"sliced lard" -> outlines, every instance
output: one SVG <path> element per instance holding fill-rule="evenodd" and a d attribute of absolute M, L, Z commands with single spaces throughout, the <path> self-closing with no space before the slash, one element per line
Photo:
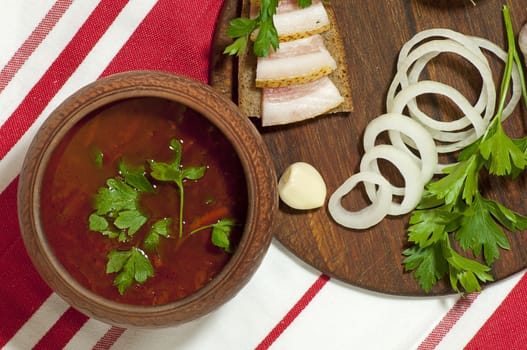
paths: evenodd
<path fill-rule="evenodd" d="M 262 126 L 267 126 L 293 123 L 312 118 L 325 113 L 341 104 L 344 100 L 334 83 L 328 77 L 324 77 L 309 83 L 277 88 L 264 88 L 262 95 Z"/>
<path fill-rule="evenodd" d="M 276 13 L 273 18 L 280 42 L 289 41 L 321 33 L 330 29 L 330 20 L 327 12 L 321 0 L 313 0 L 312 5 L 305 8 L 300 8 L 297 3 L 297 0 L 280 0 Z M 252 2 L 251 11 L 251 17 L 255 17 L 258 15 L 259 7 L 256 2 Z M 251 37 L 254 40 L 257 34 L 257 30 Z"/>
<path fill-rule="evenodd" d="M 336 62 L 327 49 L 321 36 L 317 34 L 309 37 L 288 42 L 281 43 L 279 49 L 271 53 L 266 57 L 259 57 L 257 61 L 256 76 L 256 87 L 280 87 L 289 85 L 306 83 L 320 78 L 329 74 L 335 70 L 337 66 Z"/>

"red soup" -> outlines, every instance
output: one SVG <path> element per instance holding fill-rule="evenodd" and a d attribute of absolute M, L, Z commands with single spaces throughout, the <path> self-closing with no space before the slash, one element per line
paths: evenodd
<path fill-rule="evenodd" d="M 41 218 L 46 235 L 58 259 L 72 276 L 85 287 L 102 296 L 119 302 L 140 305 L 158 305 L 181 299 L 200 289 L 218 274 L 228 261 L 239 241 L 245 220 L 247 204 L 246 184 L 242 167 L 234 149 L 217 128 L 197 113 L 175 102 L 157 98 L 141 98 L 124 100 L 94 112 L 71 129 L 53 152 L 42 183 L 41 200 Z M 149 184 L 146 189 L 136 183 L 139 177 L 139 184 Z M 184 195 L 177 182 L 179 176 Z"/>

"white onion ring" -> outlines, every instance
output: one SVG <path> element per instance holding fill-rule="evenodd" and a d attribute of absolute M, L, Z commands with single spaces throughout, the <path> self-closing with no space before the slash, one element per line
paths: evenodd
<path fill-rule="evenodd" d="M 437 146 L 437 151 L 440 153 L 452 152 L 468 145 L 473 142 L 484 133 L 488 124 L 484 122 L 480 115 L 475 111 L 469 101 L 456 89 L 448 85 L 434 81 L 424 80 L 413 84 L 400 91 L 395 98 L 393 102 L 393 107 L 390 112 L 398 113 L 402 113 L 407 102 L 421 94 L 434 93 L 444 95 L 453 101 L 461 110 L 464 114 L 466 118 L 472 122 L 475 132 L 469 137 L 455 143 Z M 429 118 L 422 120 L 418 120 L 428 128 L 438 130 L 441 125 L 445 131 L 452 130 L 454 123 L 442 122 Z M 405 146 L 398 132 L 390 132 L 390 141 L 399 148 L 404 149 Z"/>
<path fill-rule="evenodd" d="M 438 152 L 443 153 L 447 153 L 468 145 L 474 138 L 474 131 L 473 129 L 454 132 L 445 132 L 427 128 L 429 132 L 435 140 L 442 142 L 455 143 L 453 142 L 464 141 L 459 144 L 455 144 L 451 146 L 447 145 L 438 145 Z M 424 69 L 427 63 L 433 58 L 440 54 L 440 52 L 431 52 L 417 59 L 412 67 L 408 77 L 408 84 L 417 83 L 419 76 Z M 479 114 L 485 110 L 487 101 L 485 92 L 486 90 L 482 88 L 479 98 L 473 109 Z M 438 165 L 436 169 L 436 173 L 441 173 L 444 166 L 449 166 L 450 164 Z M 409 112 L 412 113 L 412 105 L 418 108 L 415 102 L 409 102 Z M 405 138 L 404 142 L 415 148 L 411 141 Z M 388 95 L 388 101 L 390 101 L 390 95 Z M 391 97 L 391 103 L 393 103 L 393 97 Z M 397 85 L 392 83 L 392 87 Z"/>
<path fill-rule="evenodd" d="M 470 39 L 476 46 L 476 51 L 474 45 L 470 45 L 470 50 L 474 49 L 473 53 L 482 59 L 490 69 L 487 58 L 482 54 L 480 49 L 483 49 L 493 54 L 499 59 L 505 62 L 507 59 L 507 52 L 494 43 L 484 38 L 473 36 L 466 36 L 466 39 Z M 517 65 L 514 62 L 512 69 L 512 93 L 510 98 L 502 113 L 502 120 L 507 119 L 512 113 L 521 99 L 521 83 Z M 418 81 L 419 76 L 422 72 L 429 61 L 442 52 L 432 52 L 425 54 L 414 62 L 412 67 L 408 75 L 408 80 L 401 83 L 411 84 Z M 479 99 L 473 107 L 480 113 L 484 110 L 480 104 L 485 103 L 485 89 L 482 88 Z M 483 85 L 493 77 L 483 72 L 482 79 Z M 402 62 L 407 56 L 400 55 L 398 66 L 402 66 Z M 461 132 L 455 141 L 461 140 L 465 137 Z M 495 107 L 489 104 L 487 110 L 493 111 Z M 440 141 L 453 141 L 455 140 L 446 138 Z M 495 95 L 495 87 L 492 87 L 492 94 Z M 394 96 L 388 94 L 387 101 Z M 411 114 L 414 107 L 409 105 Z M 470 61 L 468 57 L 464 57 L 466 59 Z"/>
<path fill-rule="evenodd" d="M 418 43 L 425 40 L 433 37 L 450 39 L 462 45 L 478 56 L 485 57 L 482 53 L 481 48 L 490 52 L 503 61 L 507 60 L 507 53 L 501 48 L 494 43 L 484 38 L 473 36 L 468 36 L 450 29 L 442 28 L 433 28 L 418 32 L 409 40 L 403 45 L 399 53 L 398 59 L 397 70 L 400 70 L 400 65 Z M 518 70 L 515 63 L 513 67 L 512 77 L 513 93 L 508 103 L 503 112 L 503 116 L 502 120 L 505 120 L 512 112 L 521 98 L 521 89 Z"/>
<path fill-rule="evenodd" d="M 472 110 L 477 112 L 480 116 L 482 106 L 478 106 L 482 101 L 486 102 L 484 107 L 485 113 L 483 119 L 488 123 L 493 116 L 496 102 L 496 98 L 495 87 L 490 67 L 485 57 L 479 57 L 464 47 L 450 40 L 435 40 L 424 44 L 413 51 L 401 64 L 400 69 L 397 73 L 389 89 L 387 101 L 387 110 L 392 112 L 393 102 L 396 96 L 392 98 L 396 87 L 401 85 L 403 92 L 409 83 L 406 72 L 411 65 L 417 60 L 431 53 L 444 52 L 448 52 L 455 53 L 463 57 L 476 67 L 482 77 L 483 81 L 482 91 L 479 99 L 476 104 L 478 108 L 473 107 Z M 411 116 L 425 123 L 433 121 L 431 127 L 438 130 L 447 131 L 459 130 L 468 126 L 474 120 L 468 120 L 464 117 L 450 122 L 442 122 L 432 119 L 418 109 L 415 99 L 407 101 Z M 417 74 L 414 70 L 411 75 L 412 80 L 417 80 Z"/>
<path fill-rule="evenodd" d="M 484 38 L 468 36 L 449 30 L 441 29 L 435 29 L 418 33 L 418 34 L 403 46 L 399 55 L 398 70 L 413 65 L 407 77 L 398 71 L 399 78 L 394 80 L 401 80 L 401 86 L 406 86 L 417 81 L 422 71 L 426 65 L 433 57 L 437 56 L 440 52 L 426 52 L 420 57 L 413 52 L 414 56 L 410 60 L 408 56 L 413 47 L 418 41 L 437 36 L 448 38 L 448 41 L 455 41 L 466 46 L 464 52 L 467 48 L 472 53 L 486 63 L 487 69 L 478 68 L 475 62 L 480 63 L 478 60 L 473 62 L 470 58 L 471 54 L 463 55 L 469 62 L 476 66 L 482 76 L 483 86 L 478 101 L 473 107 L 479 113 L 483 112 L 482 103 L 485 102 L 486 91 L 491 92 L 492 101 L 488 101 L 485 118 L 489 120 L 493 117 L 493 113 L 495 108 L 495 90 L 487 58 L 482 54 L 481 49 L 487 50 L 503 61 L 507 60 L 507 53 L 495 44 Z M 436 140 L 443 142 L 454 142 L 466 140 L 460 144 L 452 145 L 438 146 L 438 150 L 441 154 L 455 151 L 467 145 L 476 138 L 472 130 L 468 130 L 456 132 L 446 132 L 430 129 L 429 131 Z M 521 98 L 521 89 L 519 73 L 516 65 L 514 65 L 512 75 L 512 94 L 502 113 L 502 120 L 505 120 L 512 112 Z M 393 94 L 399 83 L 394 81 L 391 86 L 387 98 L 387 103 L 391 104 L 394 97 Z M 409 115 L 414 116 L 418 109 L 413 99 L 408 103 Z M 423 46 L 429 44 L 424 44 L 418 49 L 422 49 Z"/>
<path fill-rule="evenodd" d="M 407 77 L 408 81 L 406 86 L 414 83 L 418 81 L 420 76 L 426 67 L 430 60 L 439 55 L 441 52 L 432 53 L 432 52 L 421 57 L 416 60 L 413 65 L 410 69 Z M 474 109 L 480 114 L 486 109 L 491 109 L 494 107 L 488 104 L 488 100 L 486 94 L 486 90 L 483 85 L 478 99 L 474 105 Z M 410 114 L 414 114 L 416 110 L 420 110 L 414 100 L 413 103 L 409 106 Z M 482 78 L 483 84 L 487 82 Z M 494 82 L 491 79 L 492 85 Z M 491 90 L 494 91 L 495 87 Z"/>
<path fill-rule="evenodd" d="M 420 159 L 416 158 L 420 168 L 421 177 L 424 183 L 428 182 L 433 176 L 438 160 L 438 156 L 435 143 L 427 130 L 420 124 L 416 121 L 404 115 L 395 113 L 387 113 L 372 120 L 366 127 L 363 138 L 364 151 L 367 152 L 373 148 L 378 135 L 385 131 L 397 131 L 404 134 L 411 139 L 419 152 Z M 396 195 L 404 195 L 405 189 L 401 187 L 392 186 L 392 192 Z M 375 161 L 371 165 L 375 172 L 381 173 Z M 405 146 L 404 150 L 408 150 Z"/>
<path fill-rule="evenodd" d="M 361 159 L 360 168 L 361 173 L 362 172 L 375 170 L 372 164 L 377 162 L 377 159 L 384 159 L 392 163 L 399 171 L 403 177 L 406 185 L 403 199 L 401 203 L 391 202 L 388 211 L 388 215 L 400 215 L 405 214 L 414 209 L 420 201 L 424 187 L 424 182 L 420 175 L 420 170 L 418 166 L 408 153 L 391 145 L 378 145 L 366 152 Z M 365 183 L 365 188 L 369 198 L 373 202 L 377 200 L 375 188 L 372 184 Z"/>
<path fill-rule="evenodd" d="M 442 28 L 433 28 L 418 32 L 409 40 L 403 45 L 399 53 L 399 61 L 401 61 L 408 56 L 410 51 L 420 42 L 433 37 L 450 39 L 468 48 L 472 51 L 477 54 L 481 54 L 481 51 L 478 45 L 475 44 L 470 38 L 463 34 L 459 32 L 450 29 Z"/>
<path fill-rule="evenodd" d="M 344 182 L 330 197 L 328 203 L 328 209 L 330 214 L 336 222 L 346 227 L 356 229 L 365 229 L 377 224 L 387 215 L 390 204 L 392 201 L 392 194 L 389 182 L 384 177 L 377 173 L 367 171 L 357 173 L 353 175 Z M 348 194 L 359 182 L 374 184 L 378 186 L 375 199 L 371 205 L 357 211 L 350 211 L 344 208 L 341 203 L 342 198 Z"/>
<path fill-rule="evenodd" d="M 407 77 L 407 81 L 401 81 L 401 88 L 417 82 L 422 72 L 430 60 L 441 53 L 448 52 L 454 53 L 464 58 L 476 68 L 482 78 L 482 87 L 478 99 L 472 108 L 480 115 L 484 113 L 483 119 L 488 121 L 492 118 L 496 104 L 495 86 L 490 67 L 487 60 L 484 56 L 479 57 L 453 41 L 448 40 L 436 41 L 427 43 L 417 49 L 409 59 L 408 65 L 414 64 L 410 70 Z M 421 111 L 417 105 L 417 101 L 414 99 L 408 102 L 409 115 L 414 118 L 421 119 L 429 118 L 425 113 Z M 468 121 L 464 117 L 453 123 L 460 123 L 459 129 L 469 125 Z M 428 51 L 435 48 L 439 49 L 435 53 L 431 51 L 432 56 Z M 442 132 L 438 132 L 438 137 L 444 137 Z M 447 135 L 451 134 L 450 131 Z"/>

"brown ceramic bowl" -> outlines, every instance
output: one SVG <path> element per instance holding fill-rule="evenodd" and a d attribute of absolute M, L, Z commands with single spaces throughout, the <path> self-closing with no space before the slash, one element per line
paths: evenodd
<path fill-rule="evenodd" d="M 160 327 L 176 325 L 202 316 L 212 311 L 233 297 L 248 281 L 258 267 L 271 242 L 273 217 L 277 207 L 276 176 L 266 147 L 255 128 L 235 104 L 209 86 L 184 77 L 154 71 L 138 71 L 118 74 L 101 79 L 83 88 L 64 101 L 49 117 L 38 132 L 28 151 L 20 177 L 18 199 L 19 217 L 23 238 L 27 251 L 39 273 L 51 288 L 75 308 L 89 316 L 111 324 L 127 327 Z M 102 297 L 87 289 L 70 274 L 55 255 L 42 224 L 41 213 L 41 196 L 44 174 L 50 158 L 60 141 L 72 127 L 88 115 L 110 105 L 115 105 L 124 100 L 143 97 L 169 100 L 188 107 L 204 117 L 219 129 L 232 145 L 242 165 L 247 191 L 246 219 L 237 248 L 221 271 L 201 289 L 181 299 L 158 306 L 141 306 L 118 302 Z"/>

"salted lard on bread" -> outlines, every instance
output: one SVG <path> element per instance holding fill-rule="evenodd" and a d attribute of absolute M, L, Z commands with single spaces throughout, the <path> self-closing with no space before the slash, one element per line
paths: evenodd
<path fill-rule="evenodd" d="M 281 62 L 286 62 L 291 69 L 284 70 L 296 70 L 292 79 L 286 78 L 287 74 L 270 78 L 264 74 L 262 79 L 262 71 L 271 74 L 278 71 L 285 71 L 281 68 L 265 66 L 270 63 L 271 57 L 259 59 L 253 55 L 251 47 L 239 57 L 238 70 L 238 103 L 241 109 L 249 116 L 262 118 L 262 125 L 267 126 L 295 122 L 314 117 L 318 115 L 353 111 L 346 53 L 331 4 L 314 1 L 312 6 L 306 8 L 322 6 L 330 24 L 329 29 L 325 27 L 320 35 L 311 33 L 301 36 L 317 42 L 317 37 L 322 38 L 326 50 L 336 65 L 329 64 L 330 68 L 314 69 L 318 65 L 324 68 L 323 60 L 307 60 L 307 64 L 302 63 L 302 67 L 297 67 L 302 59 L 298 59 L 296 66 L 293 58 L 275 62 L 276 66 Z M 291 104 L 283 99 L 275 99 L 281 94 L 289 93 L 292 88 L 302 91 L 311 91 L 304 96 L 314 96 L 318 94 L 313 92 L 313 87 L 294 86 L 290 89 L 286 89 L 290 85 L 299 85 L 312 82 L 326 77 L 334 88 L 330 89 L 327 80 L 312 85 L 322 89 L 315 104 L 302 99 L 303 105 L 297 110 L 305 110 L 309 106 L 313 107 L 328 98 L 327 104 L 332 104 L 328 111 L 326 107 L 304 113 L 303 117 L 298 114 L 284 113 L 280 116 L 276 115 L 274 111 L 292 111 Z M 292 13 L 303 10 L 298 7 L 295 0 L 281 0 L 274 20 L 278 16 L 285 20 Z M 245 0 L 243 4 L 242 15 L 249 16 L 251 2 Z M 280 55 L 280 51 L 285 45 L 286 49 L 290 44 L 285 41 L 280 41 L 280 46 L 275 54 Z M 312 73 L 301 75 L 309 78 L 296 79 L 302 69 Z M 262 64 L 257 80 L 258 60 Z M 334 96 L 335 89 L 339 93 L 340 98 Z M 278 103 L 286 103 L 282 109 Z M 336 101 L 340 101 L 337 106 L 333 106 Z M 283 84 L 283 80 L 287 80 L 287 84 Z M 270 96 L 274 96 L 272 100 L 268 100 Z M 324 56 L 319 54 L 317 58 Z M 262 84 L 262 80 L 267 82 Z M 328 91 L 333 91 L 329 95 Z"/>

